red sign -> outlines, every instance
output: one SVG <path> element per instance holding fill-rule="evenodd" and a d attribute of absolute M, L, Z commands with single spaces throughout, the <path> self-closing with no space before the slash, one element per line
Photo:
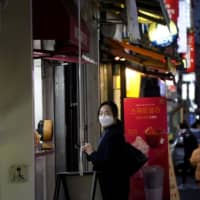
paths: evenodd
<path fill-rule="evenodd" d="M 172 21 L 177 22 L 178 14 L 178 0 L 164 0 L 165 6 L 167 10 L 169 16 L 171 20 L 174 20 Z"/>
<path fill-rule="evenodd" d="M 188 41 L 187 39 L 188 44 L 187 57 L 186 55 L 187 63 L 187 71 L 188 73 L 196 71 L 195 70 L 195 41 L 194 32 L 189 32 L 187 38 L 188 36 Z"/>
<path fill-rule="evenodd" d="M 124 99 L 124 114 L 125 136 L 127 141 L 142 151 L 147 155 L 148 161 L 143 168 L 136 173 L 131 179 L 130 200 L 137 200 L 154 199 L 153 195 L 161 195 L 162 200 L 170 200 L 169 183 L 169 174 L 168 151 L 167 119 L 166 100 L 164 97 L 155 97 L 153 98 L 128 98 Z"/>

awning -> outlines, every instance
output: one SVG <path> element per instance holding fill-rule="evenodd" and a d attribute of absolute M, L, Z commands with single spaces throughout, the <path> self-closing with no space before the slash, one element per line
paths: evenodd
<path fill-rule="evenodd" d="M 77 53 L 78 45 L 78 14 L 77 9 L 72 0 L 67 1 L 63 0 L 32 0 L 33 14 L 33 40 L 57 40 L 62 41 L 64 45 L 57 51 L 67 52 L 68 54 L 72 50 L 76 49 Z M 85 22 L 81 18 L 81 26 L 80 28 L 82 40 L 81 41 L 81 45 L 82 51 L 89 51 L 89 30 Z"/>
<path fill-rule="evenodd" d="M 103 50 L 106 51 L 107 54 L 111 54 L 113 56 L 117 56 L 125 58 L 125 59 L 131 63 L 141 67 L 162 72 L 174 72 L 176 69 L 180 64 L 179 60 L 177 60 L 173 57 L 163 53 L 142 47 L 138 45 L 129 44 L 129 43 L 122 41 L 122 42 L 108 38 L 105 38 L 104 42 L 105 46 Z"/>

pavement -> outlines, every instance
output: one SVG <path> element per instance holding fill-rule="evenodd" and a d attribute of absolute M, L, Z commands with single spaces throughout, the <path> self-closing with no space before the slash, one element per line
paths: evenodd
<path fill-rule="evenodd" d="M 186 180 L 186 183 L 184 184 L 182 184 L 181 180 L 181 176 L 178 175 L 177 178 L 177 183 L 180 195 L 180 200 L 191 200 L 189 199 L 196 200 L 200 200 L 200 187 L 198 186 L 197 185 L 193 177 L 192 176 L 188 176 Z"/>
<path fill-rule="evenodd" d="M 183 164 L 184 152 L 183 145 L 177 145 L 175 143 L 175 146 L 172 145 L 172 154 L 173 162 L 175 167 L 175 171 L 177 182 L 178 187 L 180 196 L 180 200 L 200 200 L 200 187 L 198 186 L 197 185 L 194 178 L 194 171 L 193 174 L 191 170 L 187 172 L 187 176 L 185 184 L 182 183 L 182 179 L 181 176 Z M 200 131 L 199 133 L 199 142 L 200 140 Z M 178 142 L 176 143 L 178 144 Z"/>

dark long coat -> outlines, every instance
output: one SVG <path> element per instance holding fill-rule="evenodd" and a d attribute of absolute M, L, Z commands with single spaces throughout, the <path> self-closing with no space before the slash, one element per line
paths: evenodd
<path fill-rule="evenodd" d="M 99 143 L 98 149 L 90 155 L 88 156 L 88 160 L 92 162 L 94 167 L 94 171 L 100 171 L 98 176 L 101 190 L 103 198 L 103 200 L 128 200 L 129 186 L 129 176 L 126 171 L 126 167 L 125 165 L 123 151 L 124 151 L 125 141 L 123 132 L 123 128 L 119 120 L 118 123 L 106 128 L 105 128 Z"/>

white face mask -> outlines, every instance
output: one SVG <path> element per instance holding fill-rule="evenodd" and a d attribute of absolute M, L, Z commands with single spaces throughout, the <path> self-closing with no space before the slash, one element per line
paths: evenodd
<path fill-rule="evenodd" d="M 99 117 L 99 121 L 102 127 L 107 127 L 113 124 L 114 122 L 114 118 L 112 116 L 108 115 L 100 115 Z"/>

